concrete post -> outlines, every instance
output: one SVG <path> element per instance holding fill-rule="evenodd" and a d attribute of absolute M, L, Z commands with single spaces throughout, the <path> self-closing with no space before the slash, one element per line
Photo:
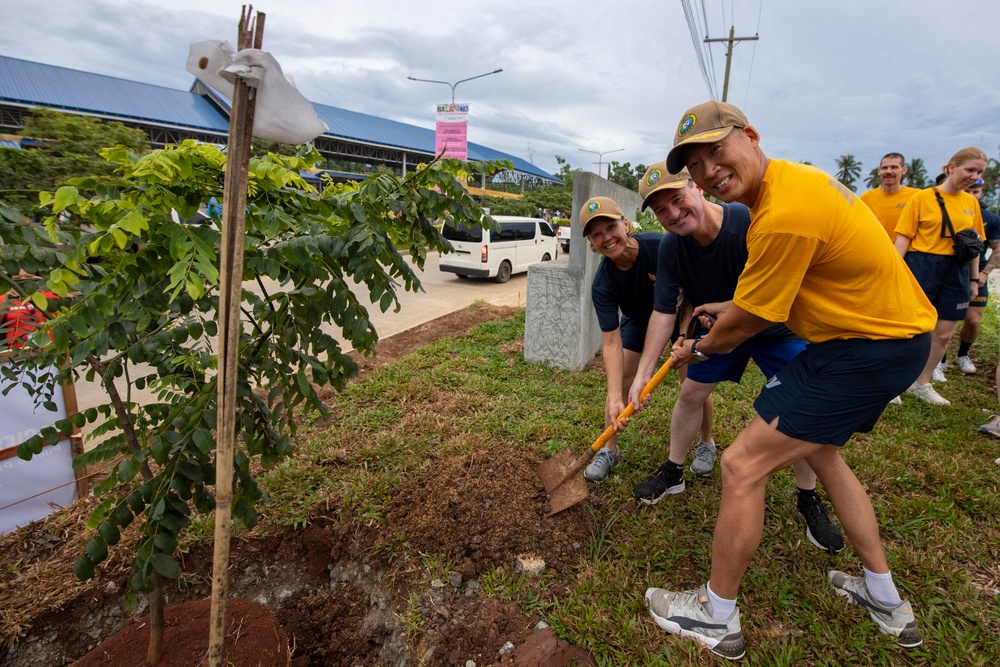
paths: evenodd
<path fill-rule="evenodd" d="M 638 194 L 592 173 L 577 171 L 574 175 L 573 201 L 571 214 L 574 224 L 568 259 L 530 265 L 528 273 L 524 349 L 525 360 L 529 362 L 543 362 L 563 369 L 581 371 L 601 348 L 601 333 L 598 326 L 591 296 L 591 285 L 601 257 L 592 251 L 578 226 L 579 211 L 587 200 L 594 196 L 606 196 L 615 200 L 629 219 L 635 221 L 641 202 Z"/>

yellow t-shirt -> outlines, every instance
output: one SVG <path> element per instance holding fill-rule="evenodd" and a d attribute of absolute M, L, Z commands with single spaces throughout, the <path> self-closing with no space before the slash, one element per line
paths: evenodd
<path fill-rule="evenodd" d="M 895 231 L 896 224 L 903 209 L 910 198 L 919 191 L 919 189 L 907 186 L 903 186 L 900 190 L 892 194 L 885 194 L 881 188 L 875 188 L 867 191 L 860 195 L 861 200 L 870 208 L 889 235 L 890 239 L 894 241 L 896 236 Z"/>
<path fill-rule="evenodd" d="M 751 212 L 752 219 L 747 238 L 749 257 L 733 300 L 738 306 L 769 321 L 784 322 L 794 332 L 810 342 L 820 342 L 835 339 L 905 339 L 933 329 L 937 314 L 870 209 L 850 190 L 816 167 L 771 159 Z"/>
<path fill-rule="evenodd" d="M 950 236 L 941 238 L 942 222 L 942 212 L 932 187 L 920 191 L 910 199 L 900 216 L 895 229 L 896 233 L 911 238 L 909 251 L 921 252 L 939 255 L 954 255 L 953 242 Z M 938 188 L 947 209 L 955 233 L 968 229 L 974 229 L 982 239 L 986 238 L 980 205 L 973 196 L 963 191 L 956 194 L 950 194 L 942 191 Z"/>

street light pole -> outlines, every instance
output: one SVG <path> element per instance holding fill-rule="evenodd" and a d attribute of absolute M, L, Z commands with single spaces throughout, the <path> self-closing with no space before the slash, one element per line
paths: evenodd
<path fill-rule="evenodd" d="M 599 155 L 598 168 L 598 175 L 601 176 L 602 167 L 603 163 L 603 155 L 616 152 L 624 151 L 626 148 L 615 149 L 613 150 L 600 152 L 596 151 L 579 148 L 580 151 L 585 152 L 591 153 Z"/>
<path fill-rule="evenodd" d="M 445 81 L 423 79 L 410 76 L 406 77 L 410 80 L 421 82 L 440 83 L 451 87 L 452 95 L 452 104 L 455 104 L 455 90 L 458 84 L 502 72 L 502 68 L 495 69 L 496 70 L 460 80 L 453 83 Z"/>

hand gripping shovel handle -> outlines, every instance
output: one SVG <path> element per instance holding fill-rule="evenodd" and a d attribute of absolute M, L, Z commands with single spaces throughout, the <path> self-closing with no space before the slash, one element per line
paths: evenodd
<path fill-rule="evenodd" d="M 656 373 L 646 384 L 640 394 L 640 401 L 646 398 L 660 383 L 665 377 L 671 368 L 673 359 L 671 355 Z M 609 425 L 591 446 L 591 451 L 595 453 L 601 449 L 615 434 L 616 430 L 614 425 Z M 629 419 L 634 413 L 636 409 L 631 401 L 617 418 L 619 422 L 623 419 Z"/>

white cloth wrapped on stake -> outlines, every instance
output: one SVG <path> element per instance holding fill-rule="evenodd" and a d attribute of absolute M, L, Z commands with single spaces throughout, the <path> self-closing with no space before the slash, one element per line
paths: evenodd
<path fill-rule="evenodd" d="M 278 62 L 270 53 L 257 49 L 245 49 L 236 53 L 227 41 L 205 40 L 191 44 L 186 69 L 199 80 L 232 100 L 234 81 L 239 78 L 256 90 L 253 136 L 294 145 L 305 143 L 330 129 L 318 116 L 310 103 L 285 76 Z"/>

